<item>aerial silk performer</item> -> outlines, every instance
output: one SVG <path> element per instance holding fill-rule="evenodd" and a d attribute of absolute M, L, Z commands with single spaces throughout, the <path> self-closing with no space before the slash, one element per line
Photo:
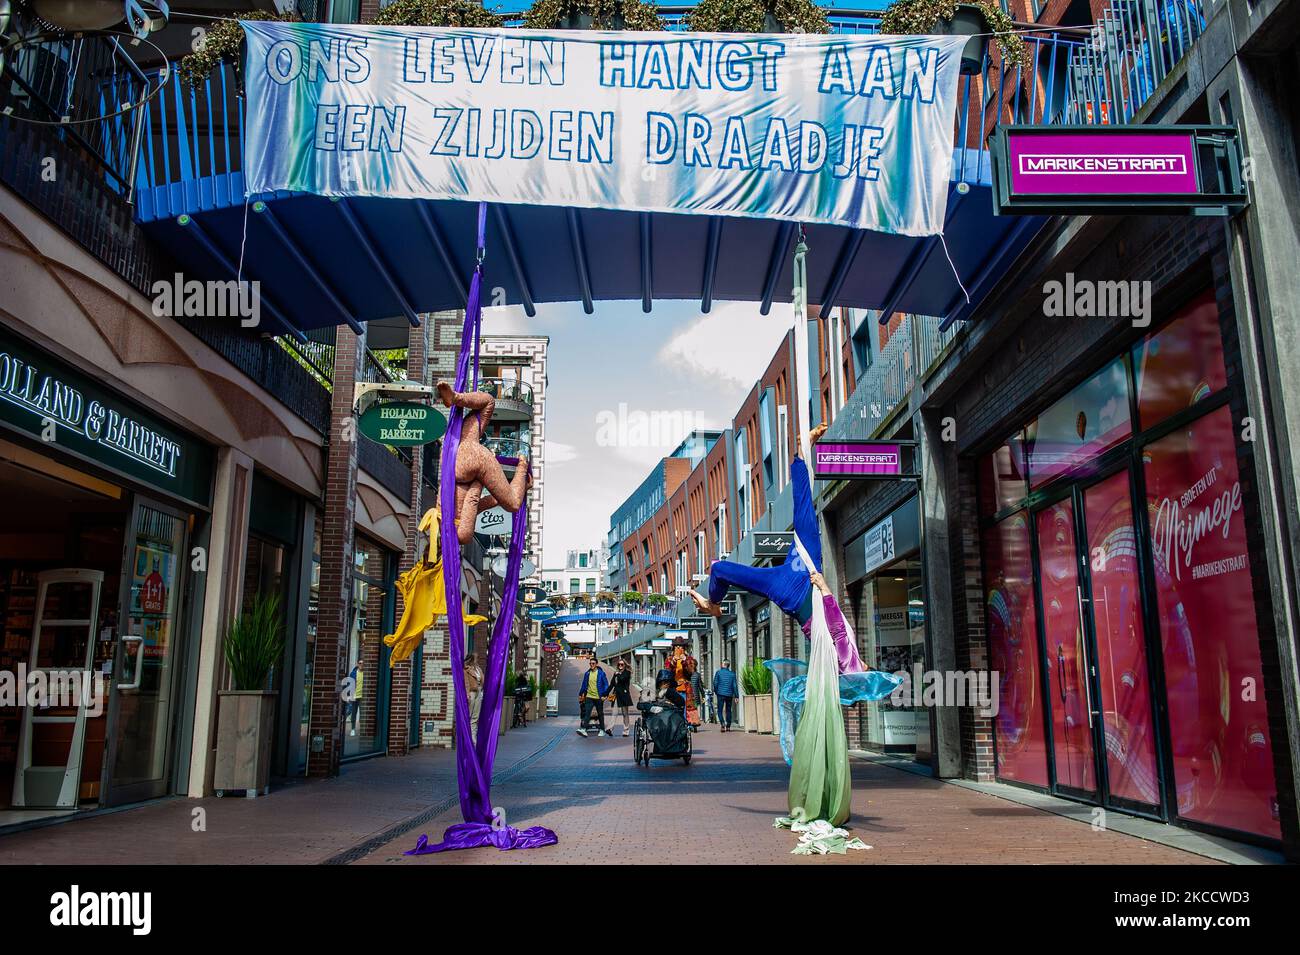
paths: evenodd
<path fill-rule="evenodd" d="M 419 837 L 416 847 L 404 854 L 417 855 L 491 845 L 501 850 L 520 849 L 556 844 L 556 833 L 539 825 L 520 831 L 495 814 L 489 796 L 503 701 L 507 650 L 514 613 L 527 526 L 527 508 L 520 505 L 514 513 L 501 603 L 488 648 L 484 675 L 482 704 L 476 741 L 472 735 L 464 672 L 465 631 L 462 607 L 460 545 L 457 520 L 441 520 L 440 533 L 454 697 L 454 733 L 460 806 L 464 822 L 449 826 L 439 844 L 430 844 L 425 834 Z M 458 396 L 477 385 L 478 371 L 477 343 L 481 318 L 482 267 L 486 224 L 486 204 L 478 207 L 477 264 L 470 285 L 453 393 Z M 456 501 L 466 504 L 457 466 L 464 419 L 474 409 L 453 402 L 441 453 L 439 474 L 456 478 L 440 481 L 439 494 L 441 513 L 460 516 Z M 527 459 L 505 459 L 502 463 L 527 469 Z M 476 442 L 482 430 L 472 426 L 466 437 Z M 474 378 L 470 383 L 469 364 L 471 349 L 474 354 Z"/>
<path fill-rule="evenodd" d="M 799 621 L 806 637 L 810 639 L 815 602 L 823 603 L 838 669 L 841 698 L 844 705 L 885 698 L 902 682 L 900 678 L 867 667 L 860 659 L 854 635 L 836 601 L 820 575 L 822 549 L 808 470 L 799 446 L 790 465 L 790 479 L 793 486 L 795 538 L 781 564 L 771 567 L 756 567 L 732 561 L 716 560 L 710 568 L 707 598 L 692 590 L 687 591 L 701 611 L 716 617 L 721 616 L 721 603 L 731 586 L 764 595 Z M 792 679 L 807 666 L 802 661 L 781 659 L 768 662 L 777 678 Z M 825 433 L 827 426 L 822 423 L 807 434 L 807 442 L 810 447 Z M 821 589 L 819 601 L 814 600 L 814 589 Z"/>
<path fill-rule="evenodd" d="M 730 561 L 714 561 L 710 570 L 707 599 L 693 590 L 687 591 L 701 611 L 718 617 L 728 589 L 733 586 L 762 594 L 800 622 L 811 643 L 807 672 L 798 685 L 800 714 L 791 742 L 783 732 L 783 746 L 788 746 L 791 771 L 788 793 L 789 816 L 776 821 L 806 834 L 811 827 L 816 839 L 802 842 L 796 852 L 838 851 L 865 846 L 838 828 L 850 815 L 851 779 L 840 699 L 847 694 L 852 702 L 884 698 L 903 682 L 898 677 L 865 668 L 860 659 L 851 630 L 820 574 L 822 550 L 810 479 L 800 447 L 789 465 L 794 499 L 794 539 L 783 563 L 770 568 L 754 567 Z M 809 447 L 826 432 L 824 423 L 806 435 Z M 828 623 L 828 611 L 836 622 L 835 633 Z M 803 667 L 802 661 L 773 661 Z"/>
<path fill-rule="evenodd" d="M 427 510 L 417 529 L 429 537 L 428 554 L 396 579 L 395 585 L 403 601 L 403 614 L 393 634 L 384 637 L 384 643 L 390 647 L 390 667 L 409 658 L 422 641 L 425 632 L 436 625 L 437 618 L 446 614 L 446 592 L 441 555 L 439 551 L 440 507 L 436 506 Z M 486 621 L 487 617 L 475 614 L 465 614 L 462 609 L 462 617 L 466 626 L 473 626 Z"/>
<path fill-rule="evenodd" d="M 903 682 L 903 677 L 864 666 L 856 650 L 856 638 L 842 610 L 819 573 L 813 572 L 810 577 L 823 610 L 827 628 L 836 652 L 838 675 L 838 698 L 841 706 L 851 706 L 857 703 L 881 700 L 892 694 Z M 787 658 L 764 661 L 763 665 L 773 673 L 777 686 L 780 744 L 786 763 L 792 764 L 796 729 L 800 721 L 806 697 L 810 663 Z"/>

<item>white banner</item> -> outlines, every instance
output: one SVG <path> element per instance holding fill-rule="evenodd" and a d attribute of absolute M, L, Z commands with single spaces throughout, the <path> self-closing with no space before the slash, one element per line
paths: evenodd
<path fill-rule="evenodd" d="M 249 195 L 285 190 L 322 194 L 467 200 L 772 218 L 841 225 L 909 235 L 935 235 L 942 227 L 952 166 L 954 123 L 962 37 L 657 33 L 416 28 L 240 21 L 247 35 L 245 176 Z"/>

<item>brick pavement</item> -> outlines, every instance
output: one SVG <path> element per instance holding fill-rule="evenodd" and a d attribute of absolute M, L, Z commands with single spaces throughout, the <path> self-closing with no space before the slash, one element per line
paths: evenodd
<path fill-rule="evenodd" d="M 854 761 L 853 832 L 875 848 L 841 857 L 808 858 L 790 855 L 796 837 L 770 827 L 774 816 L 784 813 L 787 770 L 774 737 L 739 733 L 723 735 L 711 729 L 696 736 L 694 762 L 654 761 L 649 768 L 633 765 L 630 740 L 619 737 L 583 739 L 574 734 L 494 788 L 493 799 L 515 826 L 545 825 L 558 833 L 559 845 L 526 851 L 500 852 L 487 848 L 434 856 L 404 857 L 421 831 L 436 843 L 446 827 L 460 818 L 454 809 L 361 858 L 365 864 L 423 865 L 654 862 L 755 864 L 990 863 L 1047 863 L 1172 864 L 1210 863 L 1208 859 L 1115 832 L 1094 832 L 1090 826 L 994 797 L 871 763 Z"/>
<path fill-rule="evenodd" d="M 423 831 L 435 842 L 446 827 L 457 820 L 453 753 L 425 748 L 410 755 L 347 764 L 337 779 L 294 781 L 259 799 L 173 799 L 39 829 L 0 836 L 0 864 L 320 863 L 330 861 L 424 865 L 644 862 L 846 864 L 909 863 L 1205 863 L 1211 860 L 1114 832 L 1093 832 L 1089 826 L 1029 807 L 873 763 L 854 761 L 853 832 L 875 848 L 841 857 L 808 858 L 789 855 L 795 836 L 770 828 L 773 817 L 784 812 L 787 774 L 775 737 L 740 733 L 722 735 L 712 728 L 696 737 L 693 764 L 656 760 L 648 769 L 632 763 L 630 740 L 619 737 L 582 739 L 572 732 L 577 720 L 561 717 L 507 733 L 501 740 L 493 800 L 516 826 L 547 825 L 559 834 L 558 846 L 506 854 L 489 849 L 414 858 L 401 856 Z M 193 810 L 205 810 L 207 831 L 192 832 Z"/>
<path fill-rule="evenodd" d="M 404 757 L 377 758 L 343 765 L 340 776 L 326 779 L 297 780 L 274 787 L 270 795 L 254 799 L 238 798 L 172 799 L 156 801 L 128 810 L 80 818 L 44 828 L 0 835 L 0 864 L 318 864 L 373 839 L 448 801 L 456 793 L 454 753 L 446 749 L 426 748 Z M 542 748 L 565 728 L 556 720 L 544 720 L 505 734 L 499 742 L 497 772 L 509 772 L 511 766 Z M 206 815 L 206 832 L 192 831 L 193 811 L 202 808 Z"/>

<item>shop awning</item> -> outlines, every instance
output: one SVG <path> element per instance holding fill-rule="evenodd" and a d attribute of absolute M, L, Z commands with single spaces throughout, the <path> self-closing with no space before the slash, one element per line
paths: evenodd
<path fill-rule="evenodd" d="M 138 218 L 176 258 L 188 277 L 229 280 L 242 256 L 244 280 L 260 280 L 268 331 L 279 322 L 299 330 L 393 318 L 416 322 L 420 313 L 464 307 L 467 282 L 475 263 L 474 237 L 476 204 L 468 202 L 354 198 L 336 200 L 307 194 L 278 194 L 254 199 L 245 213 L 241 172 L 183 184 L 142 189 L 137 195 Z M 539 303 L 579 302 L 590 314 L 605 300 L 639 300 L 648 313 L 656 300 L 696 300 L 706 312 L 714 301 L 749 301 L 765 314 L 774 302 L 789 302 L 796 224 L 763 219 L 495 204 L 488 217 L 486 277 L 490 305 L 519 305 L 531 316 Z M 974 296 L 1030 241 L 1043 219 L 995 217 L 992 213 L 987 152 L 956 150 L 945 234 L 947 253 L 937 236 L 920 238 L 823 225 L 807 226 L 810 303 L 825 308 L 838 305 L 948 317 L 966 307 L 962 283 Z"/>

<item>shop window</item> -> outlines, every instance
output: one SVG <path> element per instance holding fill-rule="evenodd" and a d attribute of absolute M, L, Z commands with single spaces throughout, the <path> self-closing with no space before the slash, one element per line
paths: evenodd
<path fill-rule="evenodd" d="M 1005 443 L 979 460 L 980 515 L 988 517 L 1021 503 L 1027 495 L 1023 440 L 1018 432 Z"/>
<path fill-rule="evenodd" d="M 1140 428 L 1149 428 L 1168 417 L 1197 403 L 1226 387 L 1226 373 L 1223 360 L 1218 311 L 1212 293 L 1207 291 L 1179 312 L 1177 317 L 1158 331 L 1144 338 L 1133 350 L 1133 357 Z"/>
<path fill-rule="evenodd" d="M 306 642 L 303 691 L 299 725 L 299 770 L 305 773 L 307 754 L 309 750 L 310 721 L 315 645 L 319 616 L 320 577 L 321 563 L 321 520 L 318 513 L 314 523 L 313 544 L 306 628 Z"/>
<path fill-rule="evenodd" d="M 344 756 L 361 755 L 379 750 L 384 745 L 384 728 L 387 715 L 382 638 L 391 595 L 385 579 L 389 555 L 374 543 L 358 537 L 355 547 L 355 560 L 346 676 L 352 699 L 346 701 Z"/>
<path fill-rule="evenodd" d="M 1048 785 L 1047 756 L 1039 660 L 1029 522 L 1023 510 L 986 529 L 983 534 L 986 624 L 992 669 L 998 674 L 999 705 L 995 723 L 997 771 L 999 777 L 1044 787 Z"/>
<path fill-rule="evenodd" d="M 923 671 L 927 668 L 924 644 L 925 620 L 920 563 L 915 560 L 902 560 L 877 571 L 864 586 L 864 615 L 866 624 L 859 639 L 863 661 L 885 672 L 905 674 L 912 681 L 918 667 Z M 869 744 L 895 751 L 916 751 L 918 736 L 929 734 L 925 708 L 911 705 L 914 686 L 908 681 L 899 702 L 892 699 L 867 704 L 865 708 L 866 724 L 863 735 Z"/>
<path fill-rule="evenodd" d="M 1026 430 L 1026 448 L 1031 487 L 1036 489 L 1054 478 L 1071 471 L 1129 437 L 1131 432 L 1127 368 L 1123 358 L 1118 358 L 1082 383 L 1040 415 Z"/>
<path fill-rule="evenodd" d="M 1230 409 L 1223 407 L 1147 446 L 1143 457 L 1173 760 L 1179 816 L 1205 823 L 1276 838 L 1281 836 L 1242 497 Z"/>

